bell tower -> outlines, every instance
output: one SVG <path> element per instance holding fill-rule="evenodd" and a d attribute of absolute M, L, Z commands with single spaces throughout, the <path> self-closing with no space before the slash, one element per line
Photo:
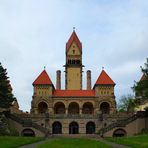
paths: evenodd
<path fill-rule="evenodd" d="M 67 43 L 66 44 L 66 56 L 65 73 L 65 89 L 68 90 L 81 90 L 82 88 L 82 66 L 83 68 L 82 61 L 82 45 L 74 29 Z"/>

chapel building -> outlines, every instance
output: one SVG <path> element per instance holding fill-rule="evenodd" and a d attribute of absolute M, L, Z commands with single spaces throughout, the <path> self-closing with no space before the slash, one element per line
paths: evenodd
<path fill-rule="evenodd" d="M 91 81 L 91 72 L 89 69 L 87 72 L 87 85 L 85 91 L 82 86 L 83 68 L 84 66 L 82 60 L 82 44 L 79 39 L 75 31 L 73 31 L 66 45 L 66 59 L 64 67 L 65 69 L 65 89 L 61 89 L 61 72 L 59 69 L 56 74 L 56 86 L 54 86 L 50 77 L 47 73 L 45 68 L 41 73 L 36 79 L 33 83 L 33 95 L 31 105 L 31 115 L 33 120 L 40 125 L 44 126 L 49 129 L 50 133 L 55 134 L 93 134 L 97 132 L 102 127 L 104 123 L 101 119 L 102 115 L 108 115 L 116 113 L 116 104 L 114 91 L 115 83 L 105 71 L 103 68 L 95 83 L 92 88 Z M 44 121 L 48 115 L 49 120 Z"/>

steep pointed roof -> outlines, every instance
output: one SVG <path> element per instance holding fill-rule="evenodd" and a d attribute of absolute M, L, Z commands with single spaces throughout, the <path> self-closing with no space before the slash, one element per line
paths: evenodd
<path fill-rule="evenodd" d="M 47 70 L 43 70 L 41 73 L 36 79 L 33 83 L 33 85 L 38 85 L 40 84 L 45 85 L 43 84 L 49 85 L 53 85 L 52 81 L 51 80 L 46 71 Z"/>
<path fill-rule="evenodd" d="M 141 81 L 145 80 L 146 79 L 146 75 L 144 74 L 143 74 L 140 80 Z"/>
<path fill-rule="evenodd" d="M 75 31 L 73 31 L 67 43 L 66 44 L 66 51 L 70 48 L 71 44 L 75 41 L 79 49 L 82 50 L 82 45 Z"/>
<path fill-rule="evenodd" d="M 111 85 L 115 85 L 115 83 L 114 82 L 104 70 L 103 69 L 97 80 L 95 84 L 96 85 L 109 85 L 107 84 Z"/>

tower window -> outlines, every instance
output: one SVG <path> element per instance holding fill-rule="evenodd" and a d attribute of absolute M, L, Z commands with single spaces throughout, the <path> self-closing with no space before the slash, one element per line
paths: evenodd
<path fill-rule="evenodd" d="M 75 54 L 75 50 L 73 50 L 73 54 Z"/>

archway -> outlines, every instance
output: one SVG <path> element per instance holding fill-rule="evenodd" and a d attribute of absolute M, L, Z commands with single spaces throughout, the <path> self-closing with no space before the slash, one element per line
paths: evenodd
<path fill-rule="evenodd" d="M 78 134 L 79 132 L 79 126 L 77 122 L 73 122 L 69 124 L 69 134 Z"/>
<path fill-rule="evenodd" d="M 94 122 L 88 122 L 86 125 L 86 134 L 94 134 L 95 133 L 95 129 L 96 127 Z"/>
<path fill-rule="evenodd" d="M 46 113 L 48 110 L 48 105 L 44 102 L 40 102 L 38 105 L 38 113 L 43 114 L 41 113 Z"/>
<path fill-rule="evenodd" d="M 94 110 L 93 108 L 93 104 L 89 102 L 87 102 L 83 104 L 82 113 L 85 114 L 93 114 Z"/>
<path fill-rule="evenodd" d="M 65 107 L 64 103 L 60 102 L 57 102 L 54 106 L 54 113 L 57 114 L 65 114 Z"/>
<path fill-rule="evenodd" d="M 110 106 L 109 103 L 105 102 L 103 102 L 102 104 L 101 102 L 100 109 L 103 115 L 104 114 L 109 114 L 110 110 Z"/>
<path fill-rule="evenodd" d="M 68 111 L 69 114 L 79 114 L 79 105 L 75 102 L 73 102 L 69 104 Z"/>
<path fill-rule="evenodd" d="M 30 137 L 28 136 L 34 137 L 35 135 L 34 131 L 32 129 L 26 128 L 28 129 L 24 129 L 21 134 L 23 136 L 27 136 Z"/>
<path fill-rule="evenodd" d="M 126 131 L 123 129 L 116 129 L 113 133 L 113 137 L 121 137 L 126 136 Z"/>
<path fill-rule="evenodd" d="M 61 123 L 57 121 L 58 122 L 54 122 L 52 125 L 52 133 L 55 134 L 62 134 L 62 124 Z"/>

